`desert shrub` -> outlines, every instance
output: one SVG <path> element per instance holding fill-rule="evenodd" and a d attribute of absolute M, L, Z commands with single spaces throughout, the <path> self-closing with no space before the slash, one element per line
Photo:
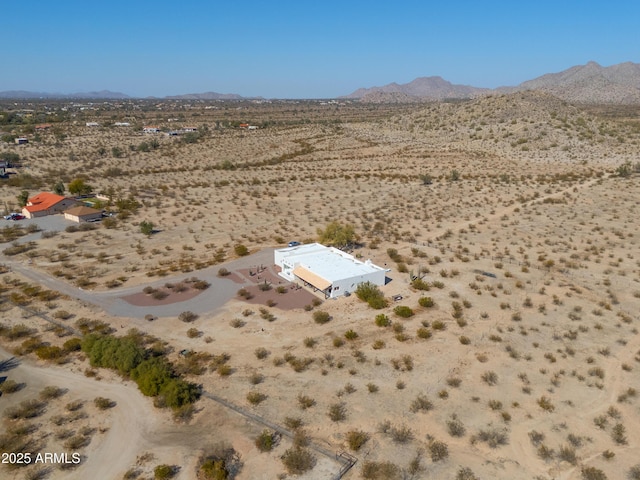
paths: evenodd
<path fill-rule="evenodd" d="M 53 345 L 42 345 L 35 350 L 36 355 L 43 360 L 54 360 L 59 359 L 65 355 L 65 351 L 61 348 L 57 346 Z"/>
<path fill-rule="evenodd" d="M 156 300 L 162 300 L 168 297 L 169 295 L 169 293 L 163 290 L 156 290 L 151 293 L 151 297 Z"/>
<path fill-rule="evenodd" d="M 581 475 L 583 480 L 607 480 L 608 477 L 606 475 L 602 470 L 592 467 L 583 466 L 581 470 Z"/>
<path fill-rule="evenodd" d="M 410 307 L 406 306 L 396 306 L 394 309 L 394 314 L 400 317 L 404 318 L 408 318 L 414 315 L 413 311 Z"/>
<path fill-rule="evenodd" d="M 416 334 L 419 338 L 423 339 L 427 339 L 431 337 L 432 335 L 431 331 L 427 328 L 423 327 L 421 327 L 417 329 Z"/>
<path fill-rule="evenodd" d="M 446 422 L 449 434 L 454 437 L 463 437 L 466 432 L 464 425 L 460 419 L 459 420 L 455 414 Z"/>
<path fill-rule="evenodd" d="M 425 394 L 421 394 L 416 397 L 411 404 L 410 409 L 411 413 L 423 412 L 427 412 L 433 409 L 434 405 L 428 398 Z"/>
<path fill-rule="evenodd" d="M 385 327 L 390 326 L 392 322 L 391 321 L 386 314 L 377 314 L 375 318 L 375 324 L 379 327 Z"/>
<path fill-rule="evenodd" d="M 248 249 L 245 245 L 241 244 L 236 244 L 234 247 L 234 251 L 237 256 L 245 256 L 249 254 L 249 250 Z"/>
<path fill-rule="evenodd" d="M 254 442 L 257 448 L 262 452 L 267 452 L 272 450 L 276 443 L 277 437 L 275 433 L 266 429 L 261 432 L 261 434 L 257 436 Z"/>
<path fill-rule="evenodd" d="M 210 287 L 210 283 L 206 281 L 202 280 L 197 280 L 192 283 L 193 288 L 197 290 L 205 290 L 209 288 Z"/>
<path fill-rule="evenodd" d="M 81 348 L 82 339 L 76 337 L 68 340 L 64 342 L 63 347 L 64 350 L 69 353 L 72 352 L 79 351 Z"/>
<path fill-rule="evenodd" d="M 337 422 L 345 420 L 347 416 L 346 412 L 346 408 L 345 404 L 341 403 L 335 403 L 329 406 L 328 415 L 332 421 Z"/>
<path fill-rule="evenodd" d="M 415 278 L 411 283 L 411 285 L 414 289 L 422 291 L 426 291 L 430 290 L 430 286 L 427 282 L 420 278 Z"/>
<path fill-rule="evenodd" d="M 328 323 L 331 319 L 331 317 L 328 312 L 318 310 L 313 313 L 313 318 L 314 322 L 320 324 L 324 324 Z"/>
<path fill-rule="evenodd" d="M 14 380 L 10 379 L 11 380 L 7 380 L 0 384 L 0 394 L 9 394 L 14 393 L 20 390 L 25 385 L 19 383 Z"/>
<path fill-rule="evenodd" d="M 389 429 L 389 434 L 394 442 L 400 444 L 405 444 L 411 441 L 414 437 L 414 433 L 409 427 L 405 425 L 399 426 L 391 426 L 390 431 Z"/>
<path fill-rule="evenodd" d="M 174 477 L 177 472 L 177 467 L 164 464 L 163 465 L 159 465 L 155 467 L 154 472 L 154 479 L 159 480 L 164 480 L 169 479 Z"/>
<path fill-rule="evenodd" d="M 493 448 L 497 448 L 499 446 L 508 444 L 508 434 L 506 430 L 502 429 L 490 428 L 479 430 L 477 434 L 472 438 L 472 443 L 475 443 L 475 441 L 480 441 L 486 443 L 489 447 Z"/>
<path fill-rule="evenodd" d="M 419 305 L 424 308 L 429 308 L 434 307 L 435 303 L 431 297 L 421 297 L 418 301 Z"/>
<path fill-rule="evenodd" d="M 627 444 L 627 439 L 625 435 L 626 431 L 626 427 L 621 423 L 617 423 L 612 430 L 611 437 L 616 443 L 620 445 Z"/>
<path fill-rule="evenodd" d="M 205 480 L 223 480 L 235 478 L 242 466 L 240 456 L 232 446 L 223 443 L 219 443 L 207 449 L 202 457 L 200 458 L 198 471 L 198 479 L 202 478 Z"/>
<path fill-rule="evenodd" d="M 254 352 L 256 358 L 261 360 L 266 358 L 269 354 L 270 353 L 266 348 L 262 347 L 258 347 Z"/>
<path fill-rule="evenodd" d="M 573 465 L 577 465 L 577 459 L 576 452 L 575 448 L 567 445 L 562 445 L 558 453 L 558 458 L 569 463 Z"/>
<path fill-rule="evenodd" d="M 230 275 L 231 273 L 229 270 L 223 267 L 219 269 L 217 275 L 220 277 L 224 277 Z"/>
<path fill-rule="evenodd" d="M 492 386 L 496 385 L 498 381 L 498 377 L 496 373 L 492 371 L 486 371 L 488 372 L 484 372 L 481 376 L 482 380 L 489 385 Z"/>
<path fill-rule="evenodd" d="M 443 321 L 439 320 L 433 321 L 431 326 L 433 330 L 441 331 L 446 330 L 446 325 Z"/>
<path fill-rule="evenodd" d="M 53 399 L 58 398 L 65 394 L 67 390 L 63 388 L 59 387 L 51 386 L 47 386 L 40 392 L 39 397 L 43 400 L 49 400 Z"/>
<path fill-rule="evenodd" d="M 180 321 L 187 323 L 195 321 L 198 317 L 198 315 L 190 311 L 186 311 L 181 313 L 180 313 L 178 317 Z"/>
<path fill-rule="evenodd" d="M 627 476 L 629 480 L 640 480 L 640 464 L 639 464 L 632 466 L 627 473 Z"/>
<path fill-rule="evenodd" d="M 257 405 L 266 400 L 267 396 L 266 394 L 259 392 L 255 391 L 251 391 L 253 392 L 250 392 L 246 395 L 247 401 L 253 405 Z"/>
<path fill-rule="evenodd" d="M 304 448 L 297 448 L 293 447 L 285 451 L 281 458 L 286 470 L 289 474 L 296 475 L 301 474 L 310 470 L 316 465 L 316 459 L 310 451 Z"/>
<path fill-rule="evenodd" d="M 388 461 L 384 462 L 366 461 L 362 465 L 361 474 L 362 478 L 368 480 L 400 480 L 402 477 L 402 470 L 396 465 Z"/>
<path fill-rule="evenodd" d="M 371 308 L 378 309 L 385 308 L 388 304 L 388 303 L 380 289 L 375 285 L 370 282 L 365 282 L 358 285 L 355 292 L 356 296 L 361 300 L 367 302 Z"/>
<path fill-rule="evenodd" d="M 104 397 L 97 397 L 94 399 L 94 403 L 97 408 L 101 410 L 106 410 L 114 407 L 117 403 L 112 400 Z"/>
<path fill-rule="evenodd" d="M 479 479 L 473 472 L 469 467 L 461 467 L 458 471 L 456 475 L 455 480 L 479 480 Z"/>
<path fill-rule="evenodd" d="M 549 398 L 545 396 L 541 396 L 537 401 L 537 402 L 540 407 L 541 408 L 546 411 L 551 412 L 555 409 L 555 406 L 554 406 Z"/>
<path fill-rule="evenodd" d="M 441 461 L 445 459 L 449 456 L 448 447 L 446 443 L 439 441 L 435 440 L 430 443 L 428 447 L 430 455 L 432 461 L 435 462 Z"/>
<path fill-rule="evenodd" d="M 65 310 L 57 310 L 53 315 L 53 317 L 57 319 L 66 320 L 72 317 L 74 315 L 69 312 Z"/>
<path fill-rule="evenodd" d="M 358 336 L 357 332 L 356 332 L 352 329 L 350 329 L 346 331 L 344 335 L 347 340 L 354 340 L 359 337 Z"/>
<path fill-rule="evenodd" d="M 189 328 L 187 332 L 187 336 L 190 338 L 196 338 L 200 336 L 201 336 L 202 332 L 195 328 Z"/>
<path fill-rule="evenodd" d="M 25 419 L 35 418 L 43 414 L 45 411 L 47 404 L 46 402 L 33 399 L 23 401 L 18 405 L 4 409 L 4 416 L 10 420 Z"/>
<path fill-rule="evenodd" d="M 362 446 L 370 439 L 370 435 L 364 431 L 356 430 L 352 430 L 346 433 L 346 439 L 350 449 L 353 451 L 359 451 Z"/>
<path fill-rule="evenodd" d="M 308 396 L 301 394 L 299 394 L 297 398 L 299 405 L 301 409 L 305 410 L 312 407 L 316 404 L 316 401 L 312 398 Z"/>

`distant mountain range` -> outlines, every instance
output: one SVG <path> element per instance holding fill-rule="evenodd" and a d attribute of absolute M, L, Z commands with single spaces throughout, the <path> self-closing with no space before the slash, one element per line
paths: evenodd
<path fill-rule="evenodd" d="M 35 92 L 19 90 L 14 90 L 10 91 L 0 91 L 0 98 L 9 99 L 130 99 L 131 97 L 123 93 L 105 90 L 93 92 L 81 92 L 69 94 L 42 92 Z"/>
<path fill-rule="evenodd" d="M 604 67 L 595 62 L 590 62 L 585 65 L 575 66 L 557 73 L 549 73 L 515 86 L 492 89 L 453 84 L 439 76 L 421 77 L 405 84 L 392 83 L 381 87 L 361 88 L 342 98 L 378 103 L 434 101 L 450 99 L 467 99 L 490 94 L 534 90 L 549 93 L 563 100 L 575 103 L 599 103 L 640 105 L 640 64 L 630 62 Z M 121 92 L 101 91 L 66 94 L 20 91 L 8 91 L 0 92 L 0 98 L 7 99 L 119 99 L 129 99 L 133 98 Z M 224 94 L 213 92 L 206 92 L 153 98 L 176 100 L 245 100 L 250 98 L 235 94 Z M 262 97 L 249 97 L 253 99 L 262 99 Z"/>
<path fill-rule="evenodd" d="M 495 89 L 486 89 L 463 85 L 455 85 L 439 77 L 420 77 L 407 84 L 392 83 L 381 87 L 361 88 L 343 98 L 348 98 L 379 103 L 386 102 L 435 100 L 472 98 L 488 94 L 534 90 L 546 92 L 569 102 L 580 103 L 640 104 L 640 64 L 628 62 L 604 68 L 595 62 L 590 62 L 585 65 L 575 66 L 558 73 L 550 73 L 522 83 L 514 87 L 502 87 Z"/>

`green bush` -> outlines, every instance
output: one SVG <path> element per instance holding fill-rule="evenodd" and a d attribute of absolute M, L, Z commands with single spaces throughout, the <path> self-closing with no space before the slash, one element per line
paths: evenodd
<path fill-rule="evenodd" d="M 370 436 L 368 433 L 358 430 L 352 430 L 347 433 L 346 437 L 349 448 L 353 451 L 359 451 L 370 438 Z"/>
<path fill-rule="evenodd" d="M 375 324 L 379 327 L 387 327 L 391 325 L 392 323 L 388 316 L 384 314 L 377 314 L 375 318 Z"/>
<path fill-rule="evenodd" d="M 358 285 L 355 292 L 356 296 L 361 300 L 367 302 L 371 308 L 377 309 L 381 309 L 386 307 L 388 303 L 383 294 L 378 287 L 370 282 L 365 282 Z"/>
<path fill-rule="evenodd" d="M 418 302 L 420 306 L 425 308 L 429 308 L 434 307 L 435 303 L 431 297 L 421 297 L 418 301 Z"/>
<path fill-rule="evenodd" d="M 299 475 L 312 469 L 316 463 L 316 459 L 307 449 L 294 447 L 287 450 L 281 457 L 283 463 L 288 473 L 294 475 Z"/>
<path fill-rule="evenodd" d="M 165 480 L 174 477 L 178 470 L 173 466 L 168 465 L 159 465 L 155 467 L 154 472 L 154 478 L 157 480 Z"/>
<path fill-rule="evenodd" d="M 430 286 L 429 283 L 420 278 L 415 278 L 411 283 L 411 285 L 414 289 L 422 291 L 426 291 L 430 290 Z"/>
<path fill-rule="evenodd" d="M 396 315 L 403 318 L 408 318 L 414 315 L 413 311 L 410 307 L 406 306 L 396 306 L 394 309 L 395 316 Z"/>
<path fill-rule="evenodd" d="M 249 254 L 249 250 L 248 249 L 245 245 L 241 244 L 236 244 L 234 247 L 234 251 L 237 256 L 245 256 Z"/>
<path fill-rule="evenodd" d="M 331 319 L 331 317 L 328 312 L 318 310 L 313 313 L 313 319 L 316 323 L 320 324 L 324 324 L 328 323 Z"/>
<path fill-rule="evenodd" d="M 267 452 L 272 450 L 275 445 L 275 437 L 274 433 L 266 429 L 255 439 L 255 444 L 258 449 L 262 452 Z"/>

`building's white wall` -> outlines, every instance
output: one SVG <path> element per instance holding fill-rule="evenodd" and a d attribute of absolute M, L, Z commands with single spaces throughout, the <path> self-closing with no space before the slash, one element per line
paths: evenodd
<path fill-rule="evenodd" d="M 375 285 L 380 286 L 384 286 L 386 277 L 385 272 L 382 270 L 378 272 L 372 272 L 367 274 L 349 278 L 341 279 L 334 281 L 332 285 L 331 297 L 333 298 L 337 297 L 344 296 L 346 292 L 354 293 L 360 283 L 370 282 Z"/>

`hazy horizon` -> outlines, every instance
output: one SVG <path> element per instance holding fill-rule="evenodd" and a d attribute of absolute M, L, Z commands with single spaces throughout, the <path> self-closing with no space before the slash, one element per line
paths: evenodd
<path fill-rule="evenodd" d="M 275 6 L 252 1 L 235 4 L 214 2 L 191 1 L 178 5 L 162 0 L 151 3 L 132 4 L 117 0 L 98 12 L 93 5 L 73 0 L 58 4 L 37 0 L 28 11 L 28 22 L 11 22 L 4 28 L 9 50 L 15 56 L 0 78 L 0 91 L 19 90 L 68 94 L 104 90 L 124 93 L 133 97 L 166 96 L 208 92 L 231 93 L 249 97 L 282 98 L 333 98 L 351 93 L 359 88 L 409 82 L 419 77 L 440 76 L 453 83 L 489 88 L 517 84 L 544 74 L 595 61 L 604 66 L 637 60 L 638 33 L 635 20 L 640 14 L 640 3 L 616 0 L 605 5 L 586 5 L 582 2 L 538 2 L 525 5 L 496 1 L 486 5 L 468 1 L 434 4 L 410 1 L 395 6 L 358 1 L 343 4 L 333 1 L 310 5 L 286 0 Z"/>

